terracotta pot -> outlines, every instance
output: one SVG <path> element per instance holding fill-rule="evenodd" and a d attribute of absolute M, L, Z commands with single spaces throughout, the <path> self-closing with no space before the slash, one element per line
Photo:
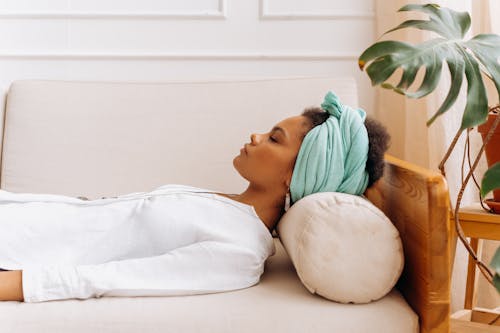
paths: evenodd
<path fill-rule="evenodd" d="M 487 162 L 489 167 L 500 161 L 500 124 L 496 127 L 495 131 L 485 147 L 485 151 Z M 484 140 L 496 117 L 499 116 L 498 108 L 488 114 L 488 121 L 478 127 L 478 131 L 480 132 L 484 142 Z M 500 204 L 500 189 L 493 191 L 494 201 Z"/>

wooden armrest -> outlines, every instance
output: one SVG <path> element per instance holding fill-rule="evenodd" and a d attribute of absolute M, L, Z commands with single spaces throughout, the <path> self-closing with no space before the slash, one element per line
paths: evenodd
<path fill-rule="evenodd" d="M 449 216 L 449 195 L 446 181 L 440 173 L 428 170 L 390 156 L 386 154 L 385 159 L 386 163 L 383 177 L 364 194 L 387 215 L 399 231 L 402 240 L 405 257 L 405 268 L 396 286 L 419 317 L 420 332 L 445 333 L 450 332 L 450 306 L 452 233 Z"/>

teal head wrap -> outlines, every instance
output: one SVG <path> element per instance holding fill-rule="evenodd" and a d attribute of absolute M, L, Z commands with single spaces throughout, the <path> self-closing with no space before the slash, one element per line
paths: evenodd
<path fill-rule="evenodd" d="M 363 194 L 367 186 L 369 177 L 366 168 L 369 144 L 367 131 L 364 122 L 366 115 L 365 111 L 361 109 L 354 109 L 341 103 L 338 97 L 333 92 L 328 92 L 321 107 L 328 112 L 330 116 L 323 124 L 316 126 L 307 133 L 301 145 L 295 164 L 290 185 L 291 203 L 295 202 L 303 197 L 316 192 L 340 192 L 358 195 Z"/>

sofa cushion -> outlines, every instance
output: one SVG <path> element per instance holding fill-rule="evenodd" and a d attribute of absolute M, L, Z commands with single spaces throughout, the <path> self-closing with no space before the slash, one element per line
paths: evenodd
<path fill-rule="evenodd" d="M 414 333 L 419 331 L 418 317 L 396 288 L 378 301 L 360 305 L 344 304 L 329 301 L 309 293 L 300 282 L 289 258 L 278 238 L 274 238 L 277 253 L 267 259 L 265 271 L 259 284 L 252 287 L 229 292 L 200 295 L 160 297 L 105 297 L 82 300 L 74 299 L 51 301 L 38 303 L 0 302 L 0 332 L 32 333 L 43 332 L 60 333 L 116 332 L 125 333 L 148 332 L 160 332 L 193 333 L 197 332 L 238 333 L 270 332 L 277 333 L 305 332 L 394 333 Z"/>
<path fill-rule="evenodd" d="M 363 197 L 343 193 L 323 192 L 309 195 L 296 202 L 283 216 L 277 226 L 277 232 L 294 265 L 300 280 L 309 291 L 331 300 L 346 303 L 365 303 L 379 299 L 385 295 L 393 288 L 402 272 L 404 261 L 401 239 L 397 230 L 388 218 L 368 200 Z"/>
<path fill-rule="evenodd" d="M 248 79 L 219 81 L 141 82 L 102 82 L 23 80 L 13 82 L 8 93 L 5 118 L 5 133 L 0 138 L 4 142 L 1 155 L 0 188 L 13 192 L 47 193 L 87 197 L 91 199 L 142 191 L 146 192 L 165 184 L 183 184 L 229 193 L 240 193 L 248 186 L 247 181 L 234 168 L 232 161 L 253 132 L 264 132 L 283 119 L 300 114 L 307 107 L 320 104 L 326 91 L 333 90 L 346 104 L 357 105 L 356 82 L 354 78 L 313 78 Z"/>

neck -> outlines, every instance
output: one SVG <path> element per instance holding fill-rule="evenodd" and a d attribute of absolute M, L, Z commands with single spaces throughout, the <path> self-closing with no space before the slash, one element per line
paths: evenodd
<path fill-rule="evenodd" d="M 264 188 L 260 188 L 251 184 L 250 184 L 246 190 L 240 194 L 232 195 L 231 199 L 253 206 L 258 216 L 264 223 L 270 232 L 273 230 L 284 212 L 284 204 L 285 190 L 274 191 Z"/>

